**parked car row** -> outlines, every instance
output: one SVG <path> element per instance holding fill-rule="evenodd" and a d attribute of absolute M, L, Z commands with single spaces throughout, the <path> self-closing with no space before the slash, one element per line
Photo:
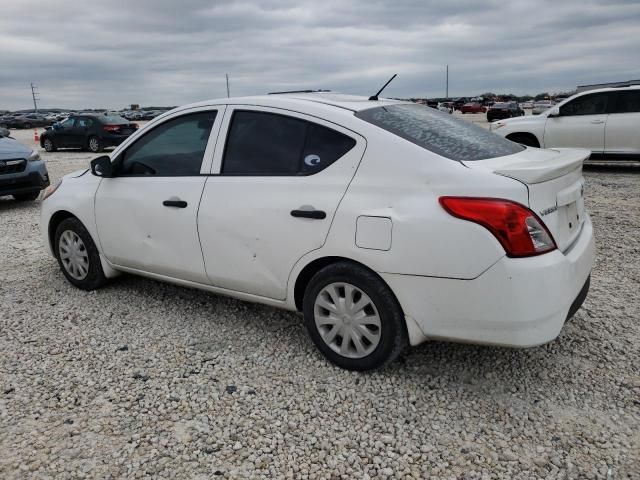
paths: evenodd
<path fill-rule="evenodd" d="M 0 117 L 0 126 L 7 128 L 18 128 L 27 129 L 37 127 L 43 127 L 52 125 L 56 121 L 43 114 L 37 113 L 14 113 L 12 114 L 6 114 Z"/>

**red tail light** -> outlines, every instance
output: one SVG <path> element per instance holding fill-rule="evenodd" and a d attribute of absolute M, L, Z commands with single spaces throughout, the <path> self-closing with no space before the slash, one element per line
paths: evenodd
<path fill-rule="evenodd" d="M 542 254 L 557 248 L 552 236 L 544 224 L 533 211 L 518 203 L 509 200 L 490 198 L 456 197 L 440 197 L 439 202 L 448 213 L 458 218 L 476 223 L 488 229 L 502 245 L 509 257 L 524 257 Z"/>
<path fill-rule="evenodd" d="M 109 132 L 116 132 L 120 130 L 120 125 L 104 125 L 103 127 L 104 131 Z"/>

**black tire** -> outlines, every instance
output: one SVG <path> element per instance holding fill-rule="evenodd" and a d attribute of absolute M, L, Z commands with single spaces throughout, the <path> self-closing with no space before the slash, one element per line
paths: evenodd
<path fill-rule="evenodd" d="M 104 147 L 99 137 L 95 136 L 91 136 L 88 140 L 87 145 L 88 149 L 92 152 L 94 153 L 98 153 L 102 151 Z"/>
<path fill-rule="evenodd" d="M 43 140 L 43 146 L 46 152 L 53 152 L 57 150 L 57 148 L 54 143 L 52 139 L 51 139 L 47 137 Z"/>
<path fill-rule="evenodd" d="M 313 276 L 306 288 L 303 301 L 304 322 L 311 338 L 316 346 L 328 360 L 340 367 L 348 370 L 363 371 L 370 370 L 382 367 L 392 362 L 404 351 L 408 344 L 408 337 L 404 315 L 400 306 L 394 294 L 381 278 L 369 270 L 357 264 L 349 262 L 340 262 L 324 267 Z M 349 358 L 333 350 L 322 338 L 315 321 L 315 305 L 316 299 L 322 290 L 330 284 L 343 282 L 350 284 L 365 292 L 374 304 L 380 319 L 380 340 L 374 350 L 366 356 L 359 358 Z"/>
<path fill-rule="evenodd" d="M 27 201 L 33 201 L 37 199 L 39 195 L 40 191 L 36 191 L 34 192 L 25 193 L 19 194 L 14 194 L 12 195 L 15 200 L 18 201 L 22 202 Z"/>
<path fill-rule="evenodd" d="M 54 236 L 54 254 L 64 275 L 71 284 L 80 289 L 89 291 L 97 289 L 106 284 L 106 278 L 103 271 L 97 248 L 85 226 L 75 217 L 64 219 L 57 227 Z M 82 240 L 88 257 L 88 266 L 86 275 L 83 279 L 74 278 L 67 270 L 61 258 L 60 251 L 60 240 L 63 233 L 69 230 L 77 235 Z"/>
<path fill-rule="evenodd" d="M 541 146 L 538 141 L 533 135 L 529 134 L 516 133 L 507 136 L 506 138 L 514 142 L 519 143 L 526 146 L 538 148 Z"/>

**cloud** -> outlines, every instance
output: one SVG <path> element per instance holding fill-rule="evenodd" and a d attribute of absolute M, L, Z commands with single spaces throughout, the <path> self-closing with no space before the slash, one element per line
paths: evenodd
<path fill-rule="evenodd" d="M 112 0 L 108 2 L 65 0 L 50 2 L 23 0 L 3 5 L 0 21 L 0 108 L 17 109 L 31 106 L 29 82 L 39 86 L 42 107 L 123 107 L 132 102 L 147 105 L 175 105 L 226 95 L 225 72 L 230 74 L 232 95 L 245 95 L 300 88 L 325 88 L 364 95 L 373 93 L 393 72 L 399 75 L 385 93 L 397 97 L 445 95 L 445 64 L 450 66 L 450 96 L 471 95 L 487 91 L 532 93 L 570 89 L 580 84 L 637 78 L 637 49 L 640 37 L 640 6 L 639 2 L 566 0 L 562 2 L 515 0 L 511 2 L 459 0 L 446 1 L 285 0 L 228 2 L 155 0 Z"/>

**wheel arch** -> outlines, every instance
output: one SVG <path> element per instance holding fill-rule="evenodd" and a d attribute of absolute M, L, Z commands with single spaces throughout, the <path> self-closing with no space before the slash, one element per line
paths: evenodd
<path fill-rule="evenodd" d="M 63 221 L 68 218 L 75 218 L 81 221 L 77 216 L 70 212 L 66 210 L 57 210 L 51 217 L 47 228 L 48 236 L 48 240 L 51 251 L 55 253 L 54 236 L 57 228 L 59 224 Z"/>
<path fill-rule="evenodd" d="M 530 132 L 524 132 L 519 131 L 515 132 L 511 132 L 504 137 L 512 141 L 516 141 L 515 139 L 519 137 L 522 138 L 526 138 L 530 139 L 533 143 L 538 145 L 532 145 L 539 149 L 542 144 L 540 140 L 534 133 Z"/>
<path fill-rule="evenodd" d="M 295 280 L 294 287 L 294 300 L 295 306 L 298 311 L 302 311 L 304 294 L 307 286 L 314 275 L 323 268 L 329 265 L 342 262 L 355 264 L 369 271 L 378 277 L 389 289 L 400 306 L 396 295 L 386 281 L 376 272 L 368 266 L 360 262 L 347 257 L 337 256 L 322 256 L 311 261 L 300 270 Z"/>

